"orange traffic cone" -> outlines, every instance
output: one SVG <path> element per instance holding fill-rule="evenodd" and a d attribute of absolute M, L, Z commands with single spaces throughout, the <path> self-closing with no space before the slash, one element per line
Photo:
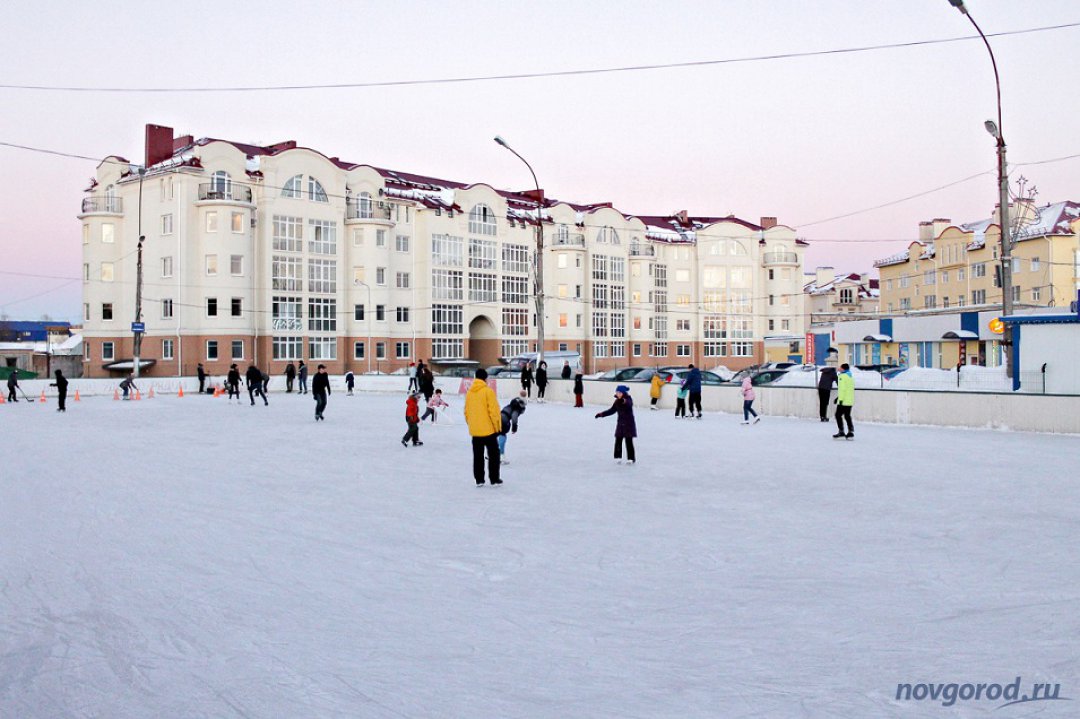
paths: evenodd
<path fill-rule="evenodd" d="M 39 401 L 43 403 L 46 402 L 46 397 L 44 389 L 43 389 L 40 396 Z"/>
<path fill-rule="evenodd" d="M 148 399 L 154 397 L 154 390 L 152 386 L 148 394 Z"/>
<path fill-rule="evenodd" d="M 136 390 L 135 399 L 137 401 L 141 400 L 141 392 L 138 390 Z"/>
<path fill-rule="evenodd" d="M 2 404 L 6 402 L 6 400 L 3 395 L 4 394 L 0 393 L 0 404 Z"/>
<path fill-rule="evenodd" d="M 185 396 L 184 395 L 182 384 L 179 388 L 177 397 L 181 398 Z"/>
<path fill-rule="evenodd" d="M 119 392 L 118 390 L 114 389 L 114 401 L 118 401 L 120 399 Z"/>
<path fill-rule="evenodd" d="M 77 388 L 75 391 L 74 397 L 74 401 L 78 402 L 81 401 L 80 396 L 79 390 Z"/>

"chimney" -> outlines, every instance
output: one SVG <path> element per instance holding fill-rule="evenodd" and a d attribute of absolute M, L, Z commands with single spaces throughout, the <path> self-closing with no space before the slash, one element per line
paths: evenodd
<path fill-rule="evenodd" d="M 159 125 L 147 124 L 145 128 L 145 147 L 144 166 L 149 167 L 172 157 L 173 153 L 173 128 Z"/>
<path fill-rule="evenodd" d="M 776 217 L 760 217 L 760 225 L 763 230 L 767 230 L 777 226 L 778 222 Z"/>
<path fill-rule="evenodd" d="M 195 143 L 192 135 L 183 135 L 185 136 L 175 137 L 172 142 L 173 152 L 175 153 Z"/>

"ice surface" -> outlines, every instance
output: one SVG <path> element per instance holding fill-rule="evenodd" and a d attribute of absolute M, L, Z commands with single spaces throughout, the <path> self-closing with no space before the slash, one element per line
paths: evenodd
<path fill-rule="evenodd" d="M 4 449 L 0 483 L 0 716 L 24 719 L 186 717 L 859 717 L 1071 715 L 1076 702 L 1049 702 L 992 713 L 997 703 L 896 703 L 896 684 L 923 681 L 1060 681 L 1061 695 L 1080 699 L 1078 636 L 1080 500 L 1076 476 L 1080 439 L 1063 436 L 858 424 L 856 442 L 832 441 L 833 424 L 769 417 L 749 428 L 732 415 L 712 414 L 697 422 L 638 407 L 638 466 L 616 466 L 611 459 L 614 419 L 594 420 L 595 408 L 530 404 L 509 444 L 504 488 L 474 488 L 460 397 L 449 396 L 454 426 L 422 426 L 423 447 L 402 449 L 404 396 L 333 394 L 323 423 L 314 423 L 310 397 L 272 393 L 269 408 L 198 396 L 125 402 L 86 398 L 59 416 L 54 403 L 0 404 Z"/>

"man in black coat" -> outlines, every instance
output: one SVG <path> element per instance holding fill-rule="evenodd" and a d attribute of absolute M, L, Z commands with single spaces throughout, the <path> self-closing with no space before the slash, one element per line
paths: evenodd
<path fill-rule="evenodd" d="M 11 372 L 9 375 L 7 380 L 8 396 L 7 400 L 10 402 L 17 402 L 16 388 L 18 388 L 17 369 L 11 367 Z"/>
<path fill-rule="evenodd" d="M 205 387 L 206 373 L 204 367 L 202 363 L 198 363 L 197 368 L 197 376 L 199 383 L 199 394 L 203 394 L 205 391 Z"/>
<path fill-rule="evenodd" d="M 255 406 L 255 396 L 258 395 L 262 397 L 265 406 L 269 404 L 263 389 L 263 374 L 254 364 L 250 365 L 245 374 L 246 381 L 249 392 L 249 396 L 251 405 Z"/>
<path fill-rule="evenodd" d="M 561 374 L 561 378 L 565 380 L 570 379 L 572 375 L 572 371 L 568 360 L 566 360 L 562 369 Z"/>
<path fill-rule="evenodd" d="M 60 369 L 55 369 L 55 382 L 51 383 L 51 386 L 57 387 L 58 393 L 58 412 L 66 412 L 65 402 L 66 400 L 68 384 L 68 380 L 64 377 Z"/>
<path fill-rule="evenodd" d="M 324 420 L 323 413 L 327 404 L 328 396 L 331 392 L 330 388 L 329 377 L 326 371 L 325 365 L 319 364 L 311 386 L 311 392 L 316 402 L 315 418 L 318 422 Z"/>
<path fill-rule="evenodd" d="M 308 376 L 308 366 L 301 360 L 299 363 L 298 375 L 299 383 L 299 393 L 306 394 L 308 390 L 308 386 L 307 382 Z"/>
<path fill-rule="evenodd" d="M 832 387 L 837 383 L 837 371 L 835 367 L 827 366 L 821 369 L 818 380 L 817 387 L 819 402 L 819 417 L 821 422 L 828 422 L 828 408 Z"/>
<path fill-rule="evenodd" d="M 293 384 L 296 377 L 296 367 L 291 361 L 285 366 L 286 388 L 286 392 L 290 394 L 293 390 Z"/>

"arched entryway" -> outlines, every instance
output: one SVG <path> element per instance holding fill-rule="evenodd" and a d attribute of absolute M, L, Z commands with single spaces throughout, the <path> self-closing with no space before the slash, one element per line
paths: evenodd
<path fill-rule="evenodd" d="M 476 361 L 483 367 L 498 364 L 501 349 L 499 336 L 494 323 L 487 316 L 479 315 L 469 323 L 469 335 L 468 358 Z"/>

